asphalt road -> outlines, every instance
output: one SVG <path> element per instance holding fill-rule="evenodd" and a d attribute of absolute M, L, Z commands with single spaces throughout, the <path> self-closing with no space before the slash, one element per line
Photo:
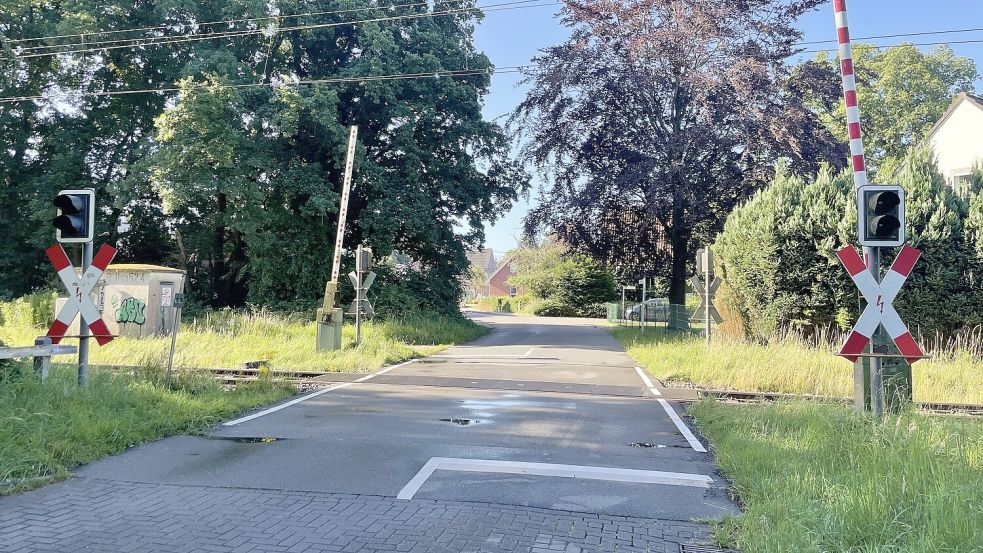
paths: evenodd
<path fill-rule="evenodd" d="M 47 513 L 69 522 L 86 514 L 65 505 L 97 503 L 114 525 L 96 525 L 60 541 L 56 528 L 27 524 L 33 533 L 20 532 L 22 546 L 38 535 L 61 545 L 50 550 L 118 550 L 191 551 L 206 538 L 175 541 L 182 527 L 174 519 L 202 525 L 201 536 L 224 535 L 224 539 L 206 542 L 222 551 L 360 551 L 364 550 L 489 551 L 679 551 L 678 544 L 705 537 L 707 528 L 690 522 L 738 512 L 712 460 L 679 406 L 658 397 L 659 384 L 646 382 L 617 342 L 590 322 L 474 313 L 472 317 L 494 329 L 486 338 L 372 376 L 339 384 L 216 427 L 207 437 L 180 436 L 158 441 L 82 468 L 74 481 L 0 500 L 0 532 L 23 526 L 49 503 L 63 510 Z M 282 494 L 300 494 L 298 501 L 309 510 L 319 502 L 348 501 L 346 509 L 324 508 L 320 524 L 289 532 L 290 522 L 308 512 L 302 507 L 285 520 L 280 505 Z M 250 517 L 278 521 L 276 540 L 263 533 L 253 541 L 235 542 L 256 524 Z M 126 485 L 136 487 L 125 497 L 158 497 L 128 508 L 126 501 L 105 499 Z M 126 532 L 137 522 L 169 520 L 167 539 L 152 523 L 145 532 Z M 232 491 L 257 497 L 239 508 L 217 498 Z M 359 525 L 369 512 L 411 513 L 371 518 L 371 524 Z M 187 510 L 188 500 L 205 511 Z M 269 503 L 274 512 L 253 507 Z"/>

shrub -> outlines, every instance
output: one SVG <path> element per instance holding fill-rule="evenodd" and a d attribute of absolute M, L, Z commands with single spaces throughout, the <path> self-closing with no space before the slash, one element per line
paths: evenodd
<path fill-rule="evenodd" d="M 504 297 L 486 297 L 481 299 L 478 303 L 479 308 L 485 311 L 498 312 L 504 312 L 508 313 L 512 312 L 511 307 L 511 302 L 510 298 Z"/>
<path fill-rule="evenodd" d="M 590 258 L 582 256 L 577 256 L 566 260 L 559 275 L 556 292 L 549 297 L 571 308 L 577 313 L 585 316 L 589 313 L 596 312 L 596 305 L 617 299 L 617 288 L 613 274 L 607 266 Z"/>
<path fill-rule="evenodd" d="M 849 200 L 852 192 L 852 177 L 845 172 L 835 176 L 827 168 L 813 182 L 807 183 L 780 168 L 772 184 L 730 215 L 713 248 L 727 286 L 719 298 L 724 312 L 741 315 L 744 334 L 756 337 L 769 337 L 781 328 L 792 326 L 805 329 L 825 326 L 846 320 L 851 312 L 856 310 L 856 293 L 848 276 L 839 265 L 834 252 L 847 242 L 856 220 L 855 210 Z"/>
<path fill-rule="evenodd" d="M 519 267 L 519 274 L 508 279 L 511 285 L 527 290 L 532 294 L 518 296 L 512 299 L 510 307 L 513 311 L 543 316 L 575 316 L 590 317 L 605 316 L 604 303 L 617 299 L 617 288 L 613 274 L 607 266 L 586 256 L 568 254 L 556 244 L 538 249 L 523 250 L 512 255 Z"/>
<path fill-rule="evenodd" d="M 727 286 L 719 298 L 725 311 L 740 315 L 744 333 L 751 337 L 763 339 L 773 336 L 779 329 L 792 328 L 809 333 L 827 327 L 847 328 L 860 312 L 857 291 L 834 253 L 844 245 L 856 245 L 857 216 L 850 172 L 834 175 L 827 169 L 809 183 L 780 168 L 772 184 L 733 212 L 729 217 L 713 248 Z M 983 313 L 978 272 L 980 254 L 969 244 L 973 218 L 963 229 L 967 206 L 955 197 L 939 174 L 931 150 L 920 148 L 910 150 L 898 175 L 886 179 L 903 184 L 907 193 L 907 243 L 922 250 L 922 257 L 895 304 L 914 332 L 951 334 L 964 326 L 979 324 Z M 883 269 L 892 261 L 896 252 L 887 249 L 883 257 Z"/>
<path fill-rule="evenodd" d="M 54 319 L 55 300 L 58 293 L 51 291 L 33 293 L 10 301 L 0 302 L 0 325 L 9 324 L 13 326 L 42 327 L 49 327 Z"/>
<path fill-rule="evenodd" d="M 532 314 L 537 316 L 552 317 L 574 317 L 578 315 L 577 310 L 573 307 L 556 299 L 545 299 L 538 303 L 532 310 Z"/>
<path fill-rule="evenodd" d="M 899 174 L 888 179 L 904 186 L 906 194 L 907 243 L 922 251 L 922 256 L 894 304 L 911 327 L 927 334 L 941 333 L 950 334 L 965 326 L 972 326 L 983 322 L 979 299 L 980 283 L 971 281 L 975 255 L 973 246 L 969 241 L 963 222 L 967 215 L 967 205 L 956 196 L 939 173 L 932 150 L 919 147 L 910 151 Z M 889 263 L 897 253 L 892 251 L 882 263 Z"/>
<path fill-rule="evenodd" d="M 438 271 L 420 272 L 405 266 L 387 266 L 381 265 L 371 269 L 378 275 L 369 292 L 369 296 L 377 313 L 387 317 L 426 312 L 448 315 L 459 315 L 459 299 L 462 295 L 460 282 L 455 279 L 448 279 Z M 352 301 L 354 292 L 349 285 L 343 289 L 353 295 L 345 300 Z"/>

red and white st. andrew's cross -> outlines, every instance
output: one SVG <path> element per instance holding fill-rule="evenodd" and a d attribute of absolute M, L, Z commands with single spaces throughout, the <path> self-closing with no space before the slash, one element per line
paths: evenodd
<path fill-rule="evenodd" d="M 79 312 L 99 345 L 104 345 L 114 339 L 91 298 L 90 293 L 117 252 L 112 246 L 102 245 L 90 266 L 80 278 L 60 243 L 56 244 L 45 251 L 69 293 L 68 300 L 58 314 L 47 334 L 54 344 L 58 344 Z"/>
<path fill-rule="evenodd" d="M 855 362 L 862 353 L 879 325 L 883 325 L 899 350 L 910 364 L 925 356 L 916 343 L 905 324 L 893 307 L 892 303 L 922 252 L 905 244 L 889 271 L 879 284 L 856 250 L 851 246 L 844 247 L 836 254 L 853 279 L 867 303 L 850 336 L 840 351 L 840 355 Z"/>

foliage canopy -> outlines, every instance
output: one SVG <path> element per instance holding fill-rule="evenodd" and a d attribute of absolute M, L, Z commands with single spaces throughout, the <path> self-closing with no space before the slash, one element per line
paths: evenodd
<path fill-rule="evenodd" d="M 771 178 L 773 160 L 787 158 L 796 171 L 815 172 L 822 160 L 840 164 L 846 153 L 804 102 L 803 88 L 816 89 L 838 98 L 837 75 L 814 63 L 791 69 L 785 64 L 802 35 L 793 24 L 800 15 L 822 4 L 822 0 L 756 0 L 744 2 L 720 2 L 716 0 L 650 0 L 630 1 L 576 0 L 567 3 L 561 14 L 572 35 L 565 43 L 545 49 L 525 76 L 532 90 L 513 113 L 510 124 L 527 135 L 523 155 L 550 179 L 541 196 L 540 206 L 527 217 L 529 231 L 546 228 L 576 250 L 612 264 L 631 277 L 658 274 L 670 276 L 670 299 L 682 304 L 692 242 L 709 239 L 732 208 Z"/>
<path fill-rule="evenodd" d="M 15 246 L 0 253 L 0 295 L 19 295 L 46 284 L 42 250 L 49 242 L 52 192 L 63 187 L 95 187 L 100 203 L 99 240 L 121 245 L 120 260 L 175 264 L 190 271 L 192 295 L 215 306 L 293 302 L 312 304 L 320 297 L 330 267 L 338 197 L 349 126 L 359 126 L 359 140 L 345 245 L 368 244 L 381 260 L 396 251 L 411 257 L 418 282 L 439 282 L 452 293 L 437 295 L 453 309 L 460 275 L 467 269 L 464 251 L 481 243 L 484 223 L 505 212 L 528 179 L 517 163 L 508 160 L 508 143 L 498 125 L 483 120 L 480 110 L 491 79 L 487 73 L 450 77 L 359 80 L 376 75 L 431 74 L 449 70 L 488 70 L 492 64 L 472 45 L 478 10 L 428 17 L 428 12 L 473 6 L 473 1 L 385 6 L 366 0 L 353 0 L 342 5 L 324 0 L 173 2 L 80 1 L 69 4 L 3 3 L 4 39 L 112 31 L 153 25 L 157 29 L 121 35 L 141 39 L 211 33 L 216 29 L 201 22 L 285 15 L 232 25 L 255 33 L 109 50 L 100 53 L 12 59 L 9 48 L 0 60 L 0 97 L 41 94 L 44 100 L 0 104 L 0 205 L 25 207 L 20 213 L 2 213 L 0 229 Z M 172 87 L 174 92 L 111 95 L 120 91 Z M 350 21 L 402 15 L 413 17 L 352 25 Z M 57 45 L 78 38 L 3 44 Z M 298 24 L 321 24 L 312 29 L 287 30 Z M 336 82 L 302 85 L 291 83 L 326 79 Z M 326 11 L 315 18 L 290 15 Z"/>

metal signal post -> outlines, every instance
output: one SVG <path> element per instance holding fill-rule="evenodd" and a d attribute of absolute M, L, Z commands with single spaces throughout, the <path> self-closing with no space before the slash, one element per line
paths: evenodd
<path fill-rule="evenodd" d="M 90 327 L 99 345 L 104 345 L 113 339 L 90 295 L 103 272 L 116 254 L 116 248 L 103 244 L 94 261 L 93 256 L 95 193 L 90 189 L 80 190 L 61 190 L 53 202 L 58 211 L 52 223 L 56 230 L 56 239 L 59 243 L 45 250 L 69 295 L 64 307 L 58 314 L 47 335 L 56 345 L 63 338 L 76 317 L 80 315 L 78 383 L 83 386 L 88 383 L 89 363 L 89 345 Z M 81 276 L 75 271 L 61 243 L 78 244 L 82 246 Z"/>
<path fill-rule="evenodd" d="M 851 155 L 857 199 L 858 235 L 865 256 L 861 259 L 851 245 L 841 249 L 837 254 L 855 282 L 867 304 L 840 354 L 855 362 L 855 405 L 858 410 L 872 410 L 879 418 L 887 409 L 896 410 L 912 399 L 911 363 L 925 357 L 891 304 L 920 255 L 918 250 L 905 245 L 883 280 L 881 276 L 879 248 L 901 246 L 905 239 L 905 191 L 899 186 L 872 185 L 868 183 L 846 5 L 846 0 L 834 0 L 834 7 Z M 892 342 L 901 354 L 889 353 Z"/>
<path fill-rule="evenodd" d="M 372 265 L 372 250 L 360 245 L 356 251 L 356 270 L 348 274 L 357 295 L 351 305 L 349 314 L 355 315 L 356 331 L 356 344 L 360 343 L 362 321 L 364 316 L 374 316 L 374 311 L 367 297 L 367 292 L 374 281 L 376 274 L 370 270 Z"/>

